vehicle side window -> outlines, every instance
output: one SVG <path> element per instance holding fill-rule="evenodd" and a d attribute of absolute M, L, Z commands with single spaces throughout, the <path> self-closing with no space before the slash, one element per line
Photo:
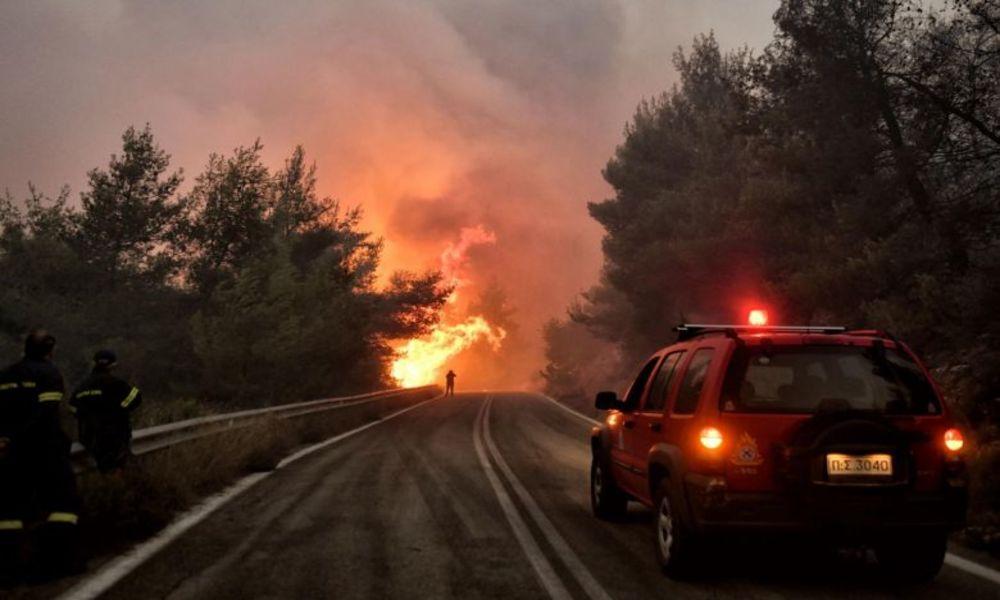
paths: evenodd
<path fill-rule="evenodd" d="M 673 409 L 673 413 L 682 415 L 693 414 L 696 410 L 702 389 L 709 370 L 714 351 L 712 348 L 703 348 L 696 351 L 690 361 L 681 384 Z"/>
<path fill-rule="evenodd" d="M 644 410 L 654 412 L 661 412 L 665 406 L 670 387 L 670 384 L 676 371 L 677 366 L 684 353 L 683 351 L 668 354 L 659 368 L 652 385 L 644 406 Z"/>
<path fill-rule="evenodd" d="M 659 359 L 658 357 L 649 361 L 640 371 L 625 397 L 625 406 L 627 410 L 635 409 L 638 405 L 646 386 L 648 380 Z"/>

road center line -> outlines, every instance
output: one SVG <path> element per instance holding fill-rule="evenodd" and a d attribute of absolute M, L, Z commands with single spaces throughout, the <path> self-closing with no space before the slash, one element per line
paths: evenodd
<path fill-rule="evenodd" d="M 101 595 L 172 542 L 216 511 L 259 482 L 296 460 L 407 412 L 438 398 L 438 396 L 407 407 L 377 420 L 340 434 L 296 452 L 279 462 L 275 470 L 248 475 L 219 493 L 210 497 L 180 516 L 153 538 L 142 543 L 108 564 L 99 571 L 59 596 L 57 600 L 90 600 Z"/>
<path fill-rule="evenodd" d="M 957 569 L 999 585 L 1000 585 L 1000 571 L 949 552 L 945 557 L 945 564 Z M 600 422 L 593 419 L 547 396 L 542 395 L 541 397 L 557 406 L 572 415 L 576 417 L 600 426 Z"/>
<path fill-rule="evenodd" d="M 553 600 L 572 600 L 569 593 L 531 534 L 491 464 L 484 448 L 482 433 L 485 421 L 485 415 L 492 397 L 487 397 L 481 406 L 474 423 L 473 440 L 478 459 L 498 500 L 505 517 L 510 525 L 521 548 L 546 591 Z"/>
<path fill-rule="evenodd" d="M 483 428 L 486 446 L 497 465 L 523 504 L 556 553 L 589 597 L 593 600 L 611 600 L 610 596 L 595 578 L 540 508 L 506 462 L 493 441 L 490 429 L 490 417 L 492 397 L 486 401 L 483 422 Z"/>
<path fill-rule="evenodd" d="M 594 425 L 601 425 L 601 422 L 585 415 L 574 409 L 546 395 L 540 395 L 540 397 L 550 402 L 573 416 L 583 420 Z"/>

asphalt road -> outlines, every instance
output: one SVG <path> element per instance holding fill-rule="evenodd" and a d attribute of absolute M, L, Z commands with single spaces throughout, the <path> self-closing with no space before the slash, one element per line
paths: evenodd
<path fill-rule="evenodd" d="M 799 598 L 854 597 L 999 598 L 1000 586 L 947 565 L 932 584 L 901 589 L 881 579 L 871 561 L 864 556 L 815 554 L 795 547 L 742 543 L 713 550 L 710 574 L 694 582 L 675 582 L 660 575 L 652 552 L 651 513 L 634 505 L 625 523 L 605 523 L 591 517 L 587 492 L 589 457 L 587 434 L 590 424 L 540 396 L 514 393 L 479 393 L 434 400 L 297 461 L 258 482 L 119 581 L 104 598 L 593 598 Z"/>

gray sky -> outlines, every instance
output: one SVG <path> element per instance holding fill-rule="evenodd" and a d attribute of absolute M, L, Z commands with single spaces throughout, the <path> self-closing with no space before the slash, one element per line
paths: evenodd
<path fill-rule="evenodd" d="M 764 46 L 774 29 L 770 18 L 778 0 L 473 0 L 246 1 L 6 0 L 0 8 L 0 185 L 21 196 L 29 180 L 48 193 L 67 183 L 76 197 L 88 169 L 106 163 L 126 126 L 147 123 L 191 183 L 211 152 L 226 153 L 261 137 L 268 163 L 277 167 L 298 142 L 318 164 L 321 190 L 349 204 L 364 206 L 367 226 L 387 238 L 386 267 L 415 269 L 433 266 L 444 244 L 457 237 L 461 227 L 481 224 L 497 233 L 497 244 L 478 248 L 470 263 L 476 280 L 496 279 L 510 289 L 531 330 L 595 280 L 600 258 L 600 231 L 587 217 L 585 203 L 609 194 L 600 174 L 638 100 L 667 89 L 675 80 L 669 58 L 676 47 L 713 28 L 723 47 Z"/>

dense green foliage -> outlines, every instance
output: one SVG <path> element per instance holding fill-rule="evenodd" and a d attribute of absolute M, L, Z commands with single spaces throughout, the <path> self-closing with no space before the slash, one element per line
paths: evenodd
<path fill-rule="evenodd" d="M 90 355 L 101 346 L 116 349 L 125 375 L 138 383 L 152 399 L 202 398 L 224 404 L 256 404 L 303 399 L 390 385 L 386 371 L 391 355 L 388 340 L 420 334 L 434 324 L 447 295 L 438 274 L 396 274 L 384 288 L 375 281 L 382 243 L 359 229 L 360 211 L 342 209 L 336 201 L 318 196 L 314 168 L 298 147 L 280 170 L 273 173 L 260 160 L 261 143 L 236 149 L 231 156 L 213 155 L 189 192 L 181 193 L 182 173 L 170 173 L 168 155 L 158 147 L 148 127 L 124 132 L 122 154 L 113 156 L 106 168 L 91 170 L 77 209 L 70 206 L 68 189 L 49 199 L 32 188 L 23 202 L 6 193 L 0 203 L 0 350 L 10 363 L 18 357 L 22 335 L 32 327 L 47 327 L 58 339 L 57 359 L 71 385 L 87 372 Z"/>

